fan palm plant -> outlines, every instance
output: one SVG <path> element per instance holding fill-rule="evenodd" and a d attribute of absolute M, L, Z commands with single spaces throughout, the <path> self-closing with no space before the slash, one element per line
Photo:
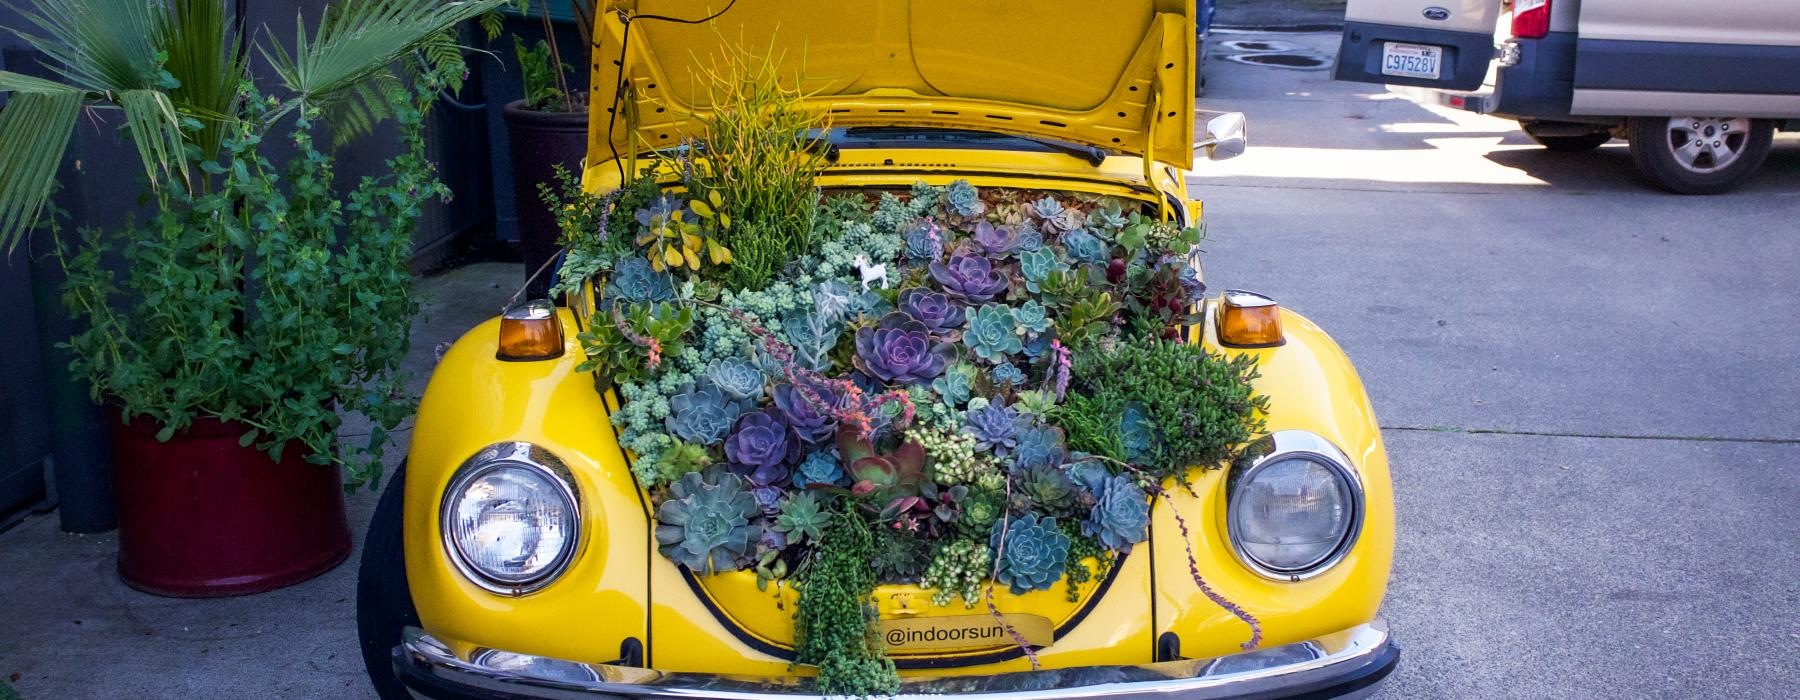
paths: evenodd
<path fill-rule="evenodd" d="M 50 59 L 53 80 L 0 71 L 0 91 L 13 93 L 0 118 L 0 247 L 10 251 L 36 225 L 54 185 L 55 175 L 79 115 L 85 109 L 116 109 L 122 113 L 124 130 L 136 148 L 152 190 L 161 197 L 174 181 L 196 191 L 207 190 L 207 178 L 192 166 L 215 155 L 231 122 L 240 118 L 238 101 L 248 59 L 221 0 L 24 0 L 24 25 L 10 30 Z M 329 6 L 311 32 L 302 21 L 290 46 L 270 36 L 254 48 L 275 69 L 277 106 L 260 119 L 277 120 L 310 107 L 333 110 L 341 133 L 365 131 L 391 111 L 394 79 L 390 66 L 403 56 L 422 50 L 433 65 L 462 59 L 447 29 L 506 4 L 508 0 L 348 0 Z"/>

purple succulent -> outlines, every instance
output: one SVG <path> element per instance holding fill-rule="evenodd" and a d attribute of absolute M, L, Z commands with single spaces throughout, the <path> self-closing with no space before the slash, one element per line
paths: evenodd
<path fill-rule="evenodd" d="M 827 386 L 814 383 L 811 394 L 792 384 L 785 383 L 775 387 L 773 394 L 773 403 L 785 422 L 800 440 L 813 445 L 826 444 L 835 432 L 836 419 L 829 409 L 836 406 L 841 398 Z"/>
<path fill-rule="evenodd" d="M 954 356 L 954 347 L 950 344 L 932 339 L 928 326 L 904 313 L 892 312 L 883 317 L 876 327 L 858 329 L 855 335 L 856 354 L 852 359 L 854 366 L 870 377 L 892 384 L 913 384 L 927 381 L 941 374 Z"/>
<path fill-rule="evenodd" d="M 998 258 L 1009 255 L 1019 248 L 1021 243 L 1020 229 L 1011 225 L 997 226 L 984 221 L 977 224 L 971 238 L 987 255 Z"/>
<path fill-rule="evenodd" d="M 1012 408 L 994 401 L 983 408 L 968 410 L 965 414 L 967 433 L 976 438 L 977 449 L 990 450 L 997 456 L 1004 457 L 1018 445 L 1019 414 Z"/>
<path fill-rule="evenodd" d="M 760 471 L 765 480 L 758 480 L 754 473 L 751 479 L 753 483 L 762 484 L 770 483 L 768 470 L 775 468 L 798 457 L 799 443 L 790 433 L 789 429 L 772 408 L 766 408 L 760 411 L 745 414 L 739 417 L 730 436 L 725 441 L 725 452 L 730 461 L 744 469 Z"/>
<path fill-rule="evenodd" d="M 943 293 L 934 292 L 926 288 L 914 287 L 901 291 L 898 300 L 898 309 L 917 321 L 925 325 L 929 332 L 940 336 L 962 326 L 964 319 L 963 308 Z"/>
<path fill-rule="evenodd" d="M 934 262 L 929 265 L 930 275 L 943 289 L 951 297 L 970 304 L 985 303 L 1004 293 L 1008 285 L 1006 277 L 998 271 L 994 270 L 991 261 L 987 257 L 959 252 L 951 256 L 948 263 Z"/>

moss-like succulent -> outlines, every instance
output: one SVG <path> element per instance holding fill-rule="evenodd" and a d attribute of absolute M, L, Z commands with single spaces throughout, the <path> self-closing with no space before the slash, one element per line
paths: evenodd
<path fill-rule="evenodd" d="M 963 343 L 977 356 L 995 363 L 1005 362 L 1009 355 L 1019 353 L 1023 347 L 1011 308 L 997 304 L 985 304 L 979 307 L 971 307 L 966 310 L 967 328 L 963 336 Z"/>
<path fill-rule="evenodd" d="M 1048 589 L 1061 577 L 1065 568 L 1070 539 L 1058 528 L 1055 518 L 1027 514 L 993 526 L 989 544 L 998 554 L 997 578 L 1016 594 Z"/>
<path fill-rule="evenodd" d="M 1098 540 L 1109 549 L 1124 552 L 1129 551 L 1131 546 L 1148 538 L 1149 508 L 1145 492 L 1126 475 L 1120 474 L 1106 480 L 1087 518 L 1082 521 L 1082 532 Z"/>
<path fill-rule="evenodd" d="M 667 498 L 657 509 L 655 535 L 661 555 L 704 575 L 741 568 L 746 562 L 752 546 L 758 538 L 759 529 L 749 523 L 758 511 L 757 502 L 744 487 L 744 482 L 732 473 L 719 474 L 715 483 L 710 483 L 699 473 L 691 473 L 670 485 Z"/>

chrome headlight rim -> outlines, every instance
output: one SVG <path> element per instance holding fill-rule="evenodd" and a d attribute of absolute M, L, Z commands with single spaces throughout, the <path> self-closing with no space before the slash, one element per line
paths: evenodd
<path fill-rule="evenodd" d="M 562 576 L 573 560 L 580 545 L 583 532 L 580 494 L 575 488 L 572 472 L 562 460 L 544 448 L 525 441 L 509 441 L 490 445 L 480 450 L 461 464 L 445 489 L 440 504 L 440 535 L 443 547 L 449 559 L 464 579 L 489 592 L 510 597 L 524 596 L 542 589 Z M 569 507 L 571 515 L 568 538 L 556 556 L 541 572 L 521 581 L 506 581 L 487 574 L 470 563 L 454 539 L 453 522 L 456 502 L 469 484 L 496 471 L 507 468 L 532 470 L 553 485 Z"/>
<path fill-rule="evenodd" d="M 1304 430 L 1277 431 L 1262 439 L 1254 450 L 1263 454 L 1245 465 L 1234 465 L 1227 482 L 1226 529 L 1234 557 L 1246 568 L 1266 579 L 1284 582 L 1299 582 L 1319 576 L 1331 570 L 1353 550 L 1359 540 L 1365 517 L 1365 490 L 1359 474 L 1343 451 L 1324 437 Z M 1348 527 L 1334 548 L 1318 561 L 1305 567 L 1290 570 L 1267 565 L 1248 553 L 1239 534 L 1235 509 L 1239 484 L 1249 479 L 1263 468 L 1290 459 L 1304 459 L 1328 469 L 1341 481 L 1349 493 L 1351 510 Z"/>

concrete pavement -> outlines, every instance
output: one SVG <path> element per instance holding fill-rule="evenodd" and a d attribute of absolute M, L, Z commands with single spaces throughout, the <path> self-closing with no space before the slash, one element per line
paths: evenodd
<path fill-rule="evenodd" d="M 1415 104 L 1381 87 L 1332 82 L 1326 70 L 1301 71 L 1230 63 L 1213 56 L 1203 108 L 1247 113 L 1251 147 L 1238 160 L 1199 164 L 1189 189 L 1207 203 L 1209 285 L 1266 291 L 1330 331 L 1357 364 L 1386 431 L 1400 519 L 1396 563 L 1385 611 L 1404 649 L 1402 664 L 1382 697 L 1793 697 L 1800 686 L 1800 481 L 1800 261 L 1800 139 L 1784 135 L 1760 176 L 1738 194 L 1701 198 L 1666 195 L 1641 182 L 1621 141 L 1580 156 L 1536 148 L 1509 121 Z M 1330 55 L 1336 34 L 1231 37 L 1278 38 Z"/>

